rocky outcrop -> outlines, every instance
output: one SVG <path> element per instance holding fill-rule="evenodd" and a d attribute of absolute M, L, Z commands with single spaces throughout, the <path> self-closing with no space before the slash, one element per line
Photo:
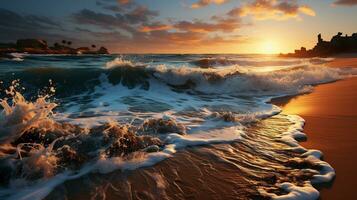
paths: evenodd
<path fill-rule="evenodd" d="M 96 52 L 99 54 L 109 54 L 109 51 L 104 47 L 100 47 L 100 49 Z"/>
<path fill-rule="evenodd" d="M 76 50 L 78 54 L 82 54 L 86 52 L 89 52 L 90 50 L 90 48 L 88 47 L 80 47 L 76 49 Z"/>
<path fill-rule="evenodd" d="M 49 46 L 45 40 L 35 39 L 20 39 L 15 43 L 0 43 L 0 58 L 12 58 L 11 53 L 18 53 L 41 54 L 69 54 L 73 55 L 80 54 L 109 54 L 109 51 L 104 47 L 100 47 L 98 50 L 94 49 L 95 45 L 93 48 L 85 47 L 73 48 L 69 46 L 73 43 L 72 42 L 63 40 L 62 45 L 56 42 L 53 46 Z"/>
<path fill-rule="evenodd" d="M 109 52 L 105 47 L 101 47 L 97 50 L 91 50 L 90 48 L 86 47 L 79 47 L 81 48 L 77 48 L 76 50 L 78 54 L 109 54 Z"/>
<path fill-rule="evenodd" d="M 46 41 L 45 40 L 35 39 L 19 39 L 18 41 L 17 39 L 16 45 L 18 49 L 24 49 L 28 48 L 37 49 L 48 49 L 48 46 Z"/>
<path fill-rule="evenodd" d="M 301 47 L 301 49 L 297 50 L 296 49 L 294 53 L 285 54 L 281 54 L 281 56 L 286 57 L 326 57 L 338 54 L 347 53 L 357 53 L 357 33 L 354 33 L 350 36 L 346 35 L 344 36 L 340 31 L 337 35 L 333 36 L 331 40 L 329 41 L 324 41 L 320 33 L 318 36 L 318 41 L 314 48 L 309 50 L 308 51 L 305 47 Z"/>

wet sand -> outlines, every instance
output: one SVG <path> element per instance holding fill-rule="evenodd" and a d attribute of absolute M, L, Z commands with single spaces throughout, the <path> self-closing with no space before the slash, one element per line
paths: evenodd
<path fill-rule="evenodd" d="M 292 97 L 279 98 L 272 101 L 275 104 L 282 107 L 283 113 L 290 114 L 295 114 L 303 117 L 306 121 L 304 132 L 308 135 L 308 140 L 302 143 L 303 146 L 310 149 L 317 149 L 323 151 L 325 161 L 332 165 L 336 171 L 336 178 L 332 185 L 326 187 L 321 190 L 321 199 L 325 200 L 346 199 L 356 199 L 357 195 L 355 191 L 355 180 L 357 180 L 357 162 L 356 158 L 357 152 L 357 78 L 349 78 L 349 79 L 338 81 L 334 83 L 325 84 L 317 86 L 311 94 Z M 332 67 L 357 67 L 357 58 L 339 58 L 328 64 Z"/>
<path fill-rule="evenodd" d="M 355 57 L 353 58 L 337 58 L 331 62 L 328 63 L 328 66 L 333 67 L 357 67 L 357 58 Z"/>

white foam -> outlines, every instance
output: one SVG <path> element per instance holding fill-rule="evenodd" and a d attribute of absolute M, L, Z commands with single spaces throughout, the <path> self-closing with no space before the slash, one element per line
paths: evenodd
<path fill-rule="evenodd" d="M 210 94 L 231 94 L 252 95 L 256 96 L 261 95 L 292 94 L 304 93 L 312 89 L 308 86 L 329 82 L 338 80 L 346 77 L 346 70 L 336 68 L 332 68 L 320 66 L 310 65 L 298 68 L 293 68 L 287 67 L 286 70 L 279 70 L 264 72 L 253 70 L 248 71 L 241 67 L 237 66 L 231 66 L 223 68 L 213 69 L 194 68 L 185 66 L 182 66 L 178 68 L 172 68 L 165 65 L 158 65 L 156 66 L 150 66 L 148 69 L 155 71 L 154 76 L 164 82 L 171 85 L 183 85 L 188 81 L 192 81 L 197 85 L 193 88 L 198 91 Z"/>
<path fill-rule="evenodd" d="M 19 62 L 24 61 L 24 57 L 28 55 L 27 54 L 21 53 L 11 53 L 9 54 L 13 57 L 12 60 L 14 61 L 18 61 Z"/>
<path fill-rule="evenodd" d="M 336 175 L 335 171 L 328 163 L 321 160 L 321 159 L 323 155 L 321 151 L 315 150 L 308 150 L 307 152 L 302 155 L 305 156 L 307 160 L 318 165 L 322 167 L 321 171 L 320 169 L 320 174 L 314 175 L 312 180 L 310 181 L 313 183 L 317 183 L 315 184 L 322 183 L 327 183 L 332 181 Z"/>
<path fill-rule="evenodd" d="M 288 192 L 288 194 L 279 196 L 275 194 L 269 193 L 261 189 L 259 189 L 260 193 L 263 195 L 268 196 L 275 200 L 315 200 L 319 198 L 319 191 L 310 185 L 312 184 L 307 183 L 303 186 L 299 187 L 300 186 L 295 186 L 294 184 L 286 182 L 278 185 L 280 188 Z"/>
<path fill-rule="evenodd" d="M 299 141 L 306 139 L 306 134 L 302 132 L 305 121 L 304 119 L 299 116 L 295 115 L 290 115 L 286 116 L 288 120 L 292 122 L 293 124 L 289 126 L 288 130 L 281 134 L 279 140 L 293 147 L 298 147 L 300 146 Z"/>
<path fill-rule="evenodd" d="M 322 169 L 318 171 L 320 174 L 313 175 L 313 179 L 310 181 L 306 181 L 304 186 L 302 187 L 297 186 L 291 183 L 283 183 L 278 186 L 288 192 L 288 194 L 279 196 L 275 194 L 266 192 L 263 188 L 260 188 L 259 191 L 262 195 L 266 195 L 278 200 L 282 200 L 319 199 L 319 192 L 310 184 L 326 183 L 331 182 L 336 175 L 334 170 L 328 163 L 321 160 L 323 155 L 321 151 L 315 150 L 308 150 L 303 147 L 299 145 L 298 140 L 305 139 L 306 135 L 302 132 L 305 121 L 300 116 L 294 115 L 286 115 L 288 120 L 294 124 L 290 125 L 287 131 L 281 134 L 281 136 L 278 140 L 287 144 L 291 146 L 291 150 L 301 153 L 304 158 L 308 161 L 322 167 Z"/>
<path fill-rule="evenodd" d="M 139 63 L 135 63 L 130 60 L 127 60 L 122 57 L 118 57 L 113 60 L 106 63 L 106 69 L 110 69 L 118 67 L 128 67 L 143 66 L 143 64 Z"/>

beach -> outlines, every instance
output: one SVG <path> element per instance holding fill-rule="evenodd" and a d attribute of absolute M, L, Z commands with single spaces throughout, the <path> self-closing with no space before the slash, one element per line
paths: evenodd
<path fill-rule="evenodd" d="M 356 198 L 355 187 L 354 182 L 357 178 L 357 173 L 355 169 L 357 160 L 355 160 L 357 143 L 357 109 L 355 105 L 357 101 L 357 78 L 350 78 L 343 80 L 317 86 L 312 93 L 298 96 L 281 98 L 271 101 L 282 108 L 284 114 L 293 114 L 298 115 L 305 119 L 306 123 L 303 131 L 307 134 L 307 141 L 302 143 L 302 146 L 309 149 L 317 149 L 322 151 L 324 155 L 324 160 L 331 164 L 336 171 L 336 178 L 332 184 L 321 189 L 321 199 L 325 200 L 334 199 L 352 199 Z M 328 64 L 331 67 L 357 67 L 357 58 L 338 58 Z"/>
<path fill-rule="evenodd" d="M 31 55 L 9 62 L 0 63 L 4 85 L 10 85 L 9 91 L 15 91 L 16 96 L 3 101 L 2 106 L 8 110 L 1 115 L 0 127 L 5 134 L 1 137 L 2 144 L 0 153 L 6 158 L 0 164 L 3 185 L 8 187 L 0 191 L 0 199 L 65 199 L 159 199 L 269 199 L 273 197 L 296 199 L 317 199 L 321 189 L 323 197 L 340 188 L 346 188 L 346 196 L 353 189 L 343 181 L 349 180 L 353 165 L 346 162 L 351 155 L 351 136 L 343 136 L 336 134 L 338 126 L 348 127 L 346 134 L 354 134 L 348 130 L 352 126 L 354 114 L 351 97 L 355 84 L 348 81 L 356 74 L 352 68 L 334 68 L 340 66 L 346 66 L 346 58 L 333 59 L 329 58 L 293 59 L 262 55 L 216 55 L 208 57 L 204 55 L 162 55 L 52 56 Z M 326 87 L 323 94 L 298 105 L 294 104 L 295 99 L 304 98 L 319 94 L 321 89 Z M 281 109 L 269 102 L 271 98 L 288 94 L 296 95 L 273 102 L 284 108 L 281 115 Z M 302 143 L 297 142 L 306 137 L 303 133 L 303 118 L 307 121 L 306 130 L 308 142 Z M 330 185 L 335 176 L 334 166 L 337 171 L 337 179 L 331 190 L 317 186 Z M 9 184 L 26 176 L 27 187 L 23 188 L 21 184 Z M 37 90 L 47 85 L 46 97 L 36 96 Z M 309 149 L 321 150 L 326 156 L 326 162 L 320 161 L 320 153 Z M 332 133 L 326 143 L 323 127 Z M 40 67 L 49 63 L 56 63 L 51 67 Z M 311 180 L 319 184 L 314 187 L 310 184 Z M 313 92 L 307 95 L 298 95 L 304 92 Z M 341 88 L 329 88 L 342 84 Z M 297 114 L 303 117 L 290 115 L 286 113 Z M 54 95 L 52 100 L 45 98 Z M 202 66 L 206 62 L 210 67 Z"/>

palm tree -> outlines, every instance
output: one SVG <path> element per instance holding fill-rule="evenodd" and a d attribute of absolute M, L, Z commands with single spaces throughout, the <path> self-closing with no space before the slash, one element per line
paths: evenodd
<path fill-rule="evenodd" d="M 68 42 L 66 40 L 62 40 L 62 44 L 66 45 L 65 44 Z"/>
<path fill-rule="evenodd" d="M 58 47 L 59 45 L 60 44 L 56 42 L 55 44 L 54 42 L 54 47 Z"/>
<path fill-rule="evenodd" d="M 70 45 L 73 43 L 71 41 L 67 41 L 67 45 L 71 46 Z"/>
<path fill-rule="evenodd" d="M 96 48 L 96 45 L 92 44 L 91 46 L 92 48 Z"/>

